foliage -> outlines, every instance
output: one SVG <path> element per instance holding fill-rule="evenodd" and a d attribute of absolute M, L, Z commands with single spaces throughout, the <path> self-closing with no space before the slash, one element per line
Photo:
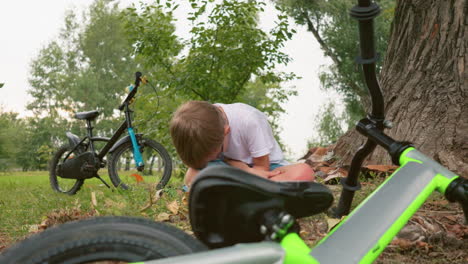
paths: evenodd
<path fill-rule="evenodd" d="M 118 6 L 109 0 L 96 0 L 84 14 L 81 21 L 72 9 L 66 13 L 63 27 L 58 38 L 41 49 L 38 56 L 31 62 L 29 83 L 32 87 L 29 91 L 34 100 L 26 107 L 35 114 L 26 120 L 27 125 L 26 136 L 23 143 L 19 145 L 19 153 L 18 158 L 23 170 L 38 169 L 46 169 L 54 149 L 65 142 L 65 131 L 71 131 L 81 136 L 85 133 L 83 121 L 73 119 L 73 114 L 77 112 L 96 110 L 100 111 L 100 116 L 94 125 L 97 129 L 97 134 L 102 136 L 110 134 L 118 125 L 116 120 L 120 118 L 114 110 L 120 103 L 126 92 L 123 87 L 131 79 L 136 66 L 132 56 L 132 47 L 125 36 Z"/>
<path fill-rule="evenodd" d="M 162 3 L 158 1 L 153 4 L 142 4 L 138 9 L 134 6 L 125 10 L 126 29 L 131 41 L 134 45 L 136 58 L 152 72 L 152 82 L 159 96 L 154 93 L 142 95 L 135 107 L 142 110 L 137 115 L 137 121 L 146 132 L 150 131 L 154 137 L 168 145 L 170 144 L 167 127 L 172 112 L 183 102 L 189 100 L 203 100 L 222 103 L 243 102 L 250 104 L 269 114 L 276 132 L 278 115 L 285 110 L 280 106 L 296 91 L 281 87 L 282 82 L 296 78 L 292 73 L 278 73 L 274 71 L 276 65 L 289 63 L 290 57 L 279 51 L 286 41 L 290 39 L 295 31 L 289 27 L 287 16 L 280 11 L 276 27 L 269 32 L 265 32 L 258 28 L 258 14 L 263 11 L 264 3 L 260 1 L 221 1 L 217 4 L 212 1 L 190 0 L 192 10 L 187 18 L 192 24 L 189 39 L 183 39 L 175 34 L 173 11 L 179 6 L 175 2 L 169 0 Z"/>
<path fill-rule="evenodd" d="M 3 171 L 14 168 L 18 163 L 16 159 L 19 152 L 18 146 L 22 146 L 22 140 L 24 136 L 24 131 L 25 125 L 23 121 L 19 118 L 17 113 L 11 112 L 6 112 L 0 107 L 0 171 Z"/>
<path fill-rule="evenodd" d="M 34 117 L 28 119 L 27 142 L 21 149 L 23 169 L 45 169 L 45 161 L 50 149 L 59 146 L 64 140 L 64 132 L 69 129 L 76 134 L 83 125 L 83 121 L 72 120 L 71 115 L 80 111 L 99 110 L 101 114 L 95 126 L 102 137 L 108 135 L 116 128 L 118 116 L 114 110 L 123 98 L 125 90 L 120 88 L 126 82 L 133 79 L 132 73 L 138 70 L 149 73 L 150 86 L 142 86 L 135 104 L 134 124 L 138 130 L 159 141 L 175 155 L 168 132 L 168 124 L 174 110 L 183 102 L 189 100 L 207 100 L 213 102 L 228 103 L 239 101 L 249 103 L 270 115 L 273 126 L 277 130 L 278 114 L 284 111 L 281 105 L 296 91 L 281 86 L 282 82 L 295 78 L 294 74 L 274 71 L 276 65 L 289 63 L 290 58 L 279 50 L 295 31 L 289 27 L 287 16 L 280 10 L 275 27 L 268 33 L 258 28 L 258 14 L 263 11 L 264 3 L 260 1 L 224 1 L 190 0 L 192 10 L 187 19 L 193 23 L 189 38 L 183 39 L 175 34 L 175 19 L 173 13 L 178 6 L 174 0 L 131 7 L 122 11 L 112 0 L 96 0 L 81 19 L 71 10 L 66 14 L 64 26 L 59 37 L 43 48 L 31 64 L 30 83 L 33 88 L 29 91 L 34 99 L 27 107 L 34 112 Z"/>
<path fill-rule="evenodd" d="M 316 127 L 315 128 L 318 134 L 316 138 L 312 138 L 312 139 L 308 141 L 308 148 L 316 146 L 322 146 L 329 145 L 334 143 L 343 135 L 345 131 L 346 122 L 346 117 L 342 115 L 338 115 L 335 106 L 331 101 L 324 105 L 324 106 L 316 117 L 315 120 Z"/>
<path fill-rule="evenodd" d="M 107 0 L 98 0 L 93 3 L 80 23 L 74 11 L 68 11 L 65 18 L 65 25 L 58 39 L 50 43 L 39 52 L 39 56 L 31 62 L 30 83 L 33 88 L 29 91 L 35 100 L 27 106 L 38 116 L 50 115 L 50 111 L 53 111 L 56 118 L 64 118 L 64 113 L 70 114 L 81 111 L 100 110 L 101 116 L 97 126 L 108 131 L 115 125 L 110 121 L 115 119 L 114 110 L 121 100 L 126 91 L 122 87 L 125 80 L 130 80 L 136 66 L 131 56 L 132 48 L 124 36 L 123 27 L 118 6 Z"/>
<path fill-rule="evenodd" d="M 320 0 L 311 1 L 307 0 L 275 0 L 276 3 L 282 6 L 295 21 L 298 25 L 306 25 L 308 30 L 312 33 L 319 43 L 326 56 L 332 59 L 333 64 L 323 70 L 320 74 L 320 78 L 324 91 L 333 90 L 338 92 L 342 96 L 345 105 L 346 119 L 348 125 L 352 125 L 364 115 L 366 108 L 370 106 L 370 100 L 368 96 L 366 87 L 359 69 L 359 65 L 354 60 L 359 51 L 359 39 L 357 27 L 358 23 L 347 14 L 351 7 L 355 5 L 357 1 L 351 0 L 336 0 L 332 1 Z M 380 58 L 383 58 L 387 46 L 395 2 L 391 0 L 377 0 L 382 9 L 382 13 L 375 22 L 375 32 L 376 50 L 380 54 Z M 382 65 L 382 59 L 376 64 L 379 71 Z"/>
<path fill-rule="evenodd" d="M 136 53 L 145 65 L 159 71 L 158 82 L 162 87 L 167 88 L 180 95 L 194 99 L 216 102 L 231 103 L 239 99 L 239 95 L 245 91 L 246 84 L 254 78 L 259 78 L 265 84 L 277 83 L 294 78 L 293 74 L 278 74 L 273 71 L 275 65 L 288 63 L 290 59 L 287 55 L 279 51 L 285 41 L 291 38 L 293 30 L 289 29 L 286 15 L 279 15 L 277 25 L 269 34 L 258 28 L 257 14 L 263 10 L 264 3 L 259 1 L 234 2 L 226 1 L 216 4 L 206 1 L 190 0 L 193 9 L 188 18 L 193 23 L 190 39 L 184 40 L 178 38 L 175 34 L 173 11 L 176 7 L 172 1 L 167 1 L 165 5 L 160 4 L 148 5 L 142 4 L 140 11 L 133 7 L 128 9 L 126 14 L 127 20 L 127 29 L 132 41 L 136 44 Z M 208 18 L 204 22 L 203 15 L 211 8 Z M 189 49 L 183 52 L 182 43 Z"/>

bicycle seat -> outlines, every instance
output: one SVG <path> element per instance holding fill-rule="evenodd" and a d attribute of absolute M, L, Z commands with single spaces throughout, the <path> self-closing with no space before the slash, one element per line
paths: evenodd
<path fill-rule="evenodd" d="M 254 175 L 233 167 L 223 166 L 214 166 L 203 169 L 192 185 L 189 198 L 190 222 L 195 235 L 208 246 L 212 248 L 228 246 L 240 243 L 256 242 L 264 240 L 264 236 L 259 232 L 263 219 L 263 214 L 268 210 L 274 210 L 286 212 L 297 218 L 308 216 L 322 212 L 329 208 L 333 201 L 333 196 L 330 190 L 322 184 L 304 181 L 292 182 L 276 182 Z"/>
<path fill-rule="evenodd" d="M 99 111 L 95 110 L 91 111 L 85 112 L 80 112 L 75 114 L 75 118 L 82 120 L 88 120 L 92 121 L 93 120 L 99 115 Z"/>

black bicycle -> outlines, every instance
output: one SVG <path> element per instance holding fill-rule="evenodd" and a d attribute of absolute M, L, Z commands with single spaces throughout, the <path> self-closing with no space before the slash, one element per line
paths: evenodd
<path fill-rule="evenodd" d="M 99 111 L 80 112 L 75 114 L 75 118 L 86 121 L 87 135 L 82 139 L 70 132 L 66 133 L 68 144 L 60 147 L 52 159 L 49 166 L 51 186 L 55 191 L 72 195 L 79 191 L 85 180 L 96 177 L 102 181 L 106 186 L 111 187 L 99 176 L 98 171 L 108 166 L 108 173 L 114 186 L 124 189 L 129 189 L 132 185 L 139 184 L 149 185 L 149 187 L 159 189 L 164 187 L 170 179 L 172 170 L 172 161 L 166 149 L 159 143 L 134 132 L 132 121 L 132 111 L 129 106 L 133 102 L 141 82 L 144 84 L 148 81 L 137 71 L 134 85 L 129 86 L 129 93 L 118 109 L 125 112 L 125 120 L 111 138 L 93 136 L 93 130 L 92 121 L 98 117 Z M 120 138 L 127 131 L 128 135 Z"/>

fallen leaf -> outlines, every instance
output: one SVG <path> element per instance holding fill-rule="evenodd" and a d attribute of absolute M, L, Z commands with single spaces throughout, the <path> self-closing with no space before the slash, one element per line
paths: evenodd
<path fill-rule="evenodd" d="M 95 192 L 91 192 L 91 198 L 92 204 L 95 208 L 97 205 L 96 195 Z"/>
<path fill-rule="evenodd" d="M 156 221 L 162 221 L 160 222 L 169 221 L 170 219 L 170 215 L 168 213 L 162 212 L 164 213 L 160 213 L 158 216 L 157 214 Z"/>
<path fill-rule="evenodd" d="M 112 207 L 116 208 L 121 209 L 125 208 L 126 206 L 125 202 L 122 201 L 118 202 L 110 199 L 106 199 L 104 203 L 105 207 L 109 207 L 108 208 Z"/>
<path fill-rule="evenodd" d="M 444 217 L 449 220 L 455 223 L 457 223 L 457 220 L 455 216 L 451 215 L 445 215 Z"/>
<path fill-rule="evenodd" d="M 39 231 L 40 229 L 40 225 L 30 225 L 29 228 L 29 232 L 31 233 L 35 233 Z"/>
<path fill-rule="evenodd" d="M 143 177 L 141 175 L 134 173 L 135 174 L 131 174 L 130 176 L 135 178 L 135 179 L 137 183 L 142 182 L 144 181 Z"/>
<path fill-rule="evenodd" d="M 416 241 L 416 246 L 420 248 L 429 249 L 433 248 L 432 245 L 429 244 L 423 241 Z"/>
<path fill-rule="evenodd" d="M 179 206 L 177 202 L 178 201 L 174 201 L 169 204 L 167 204 L 167 208 L 175 215 L 177 215 L 179 210 Z"/>
<path fill-rule="evenodd" d="M 369 170 L 373 171 L 389 173 L 394 172 L 397 168 L 398 170 L 398 166 L 390 165 L 368 165 L 363 167 L 366 168 Z"/>
<path fill-rule="evenodd" d="M 182 196 L 182 201 L 183 205 L 188 206 L 188 199 L 189 195 L 188 193 L 184 193 L 183 198 Z"/>
<path fill-rule="evenodd" d="M 413 243 L 412 242 L 405 239 L 401 239 L 397 238 L 390 243 L 393 245 L 395 245 L 402 249 L 408 249 L 412 247 L 413 245 Z"/>
<path fill-rule="evenodd" d="M 307 160 L 309 160 L 312 162 L 321 162 L 328 161 L 332 159 L 334 155 L 334 152 L 329 150 L 328 148 L 318 147 L 317 147 L 313 153 L 309 156 L 308 155 Z"/>
<path fill-rule="evenodd" d="M 327 233 L 329 232 L 343 220 L 346 216 L 344 216 L 340 219 L 335 218 L 331 218 L 327 217 L 327 221 L 328 227 Z"/>
<path fill-rule="evenodd" d="M 329 175 L 322 181 L 327 182 L 333 179 L 338 178 L 342 178 L 346 177 L 344 176 L 340 173 L 334 173 Z"/>

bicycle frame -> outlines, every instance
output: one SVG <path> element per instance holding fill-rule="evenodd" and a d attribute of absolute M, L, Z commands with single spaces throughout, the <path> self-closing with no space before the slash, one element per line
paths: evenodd
<path fill-rule="evenodd" d="M 137 136 L 134 131 L 132 124 L 131 111 L 129 107 L 129 98 L 131 99 L 136 94 L 137 88 L 132 85 L 130 88 L 130 92 L 123 104 L 118 109 L 125 109 L 125 120 L 120 126 L 110 139 L 101 137 L 94 137 L 92 132 L 93 128 L 90 121 L 87 119 L 87 136 L 81 140 L 78 144 L 76 144 L 70 153 L 74 152 L 87 139 L 89 139 L 89 143 L 90 151 L 94 153 L 95 152 L 94 141 L 107 141 L 106 145 L 101 149 L 97 156 L 101 162 L 108 152 L 112 152 L 115 148 L 126 140 L 126 138 L 119 139 L 126 129 L 130 139 L 132 143 L 135 163 L 139 169 L 144 167 L 143 159 L 139 149 L 139 145 L 137 140 Z M 63 159 L 66 160 L 69 155 L 68 155 Z"/>
<path fill-rule="evenodd" d="M 124 133 L 126 129 L 132 142 L 135 164 L 140 168 L 144 166 L 143 159 L 140 152 L 136 134 L 133 129 L 131 117 L 131 111 L 126 104 L 125 116 L 125 120 L 110 139 L 109 141 L 101 150 L 97 155 L 97 156 L 101 161 L 107 153 L 113 151 L 119 144 L 118 140 L 123 133 Z M 120 140 L 126 140 L 124 138 Z"/>
<path fill-rule="evenodd" d="M 391 241 L 394 236 L 401 230 L 415 212 L 434 191 L 444 194 L 450 183 L 459 177 L 414 148 L 407 148 L 400 157 L 401 167 L 396 171 L 377 189 L 333 230 L 314 247 L 311 250 L 295 232 L 285 236 L 280 243 L 268 242 L 241 244 L 230 247 L 199 253 L 153 261 L 139 262 L 149 264 L 201 263 L 220 264 L 233 264 L 260 263 L 264 264 L 283 263 L 287 264 L 304 263 L 372 263 Z M 398 198 L 398 203 L 392 202 Z"/>

